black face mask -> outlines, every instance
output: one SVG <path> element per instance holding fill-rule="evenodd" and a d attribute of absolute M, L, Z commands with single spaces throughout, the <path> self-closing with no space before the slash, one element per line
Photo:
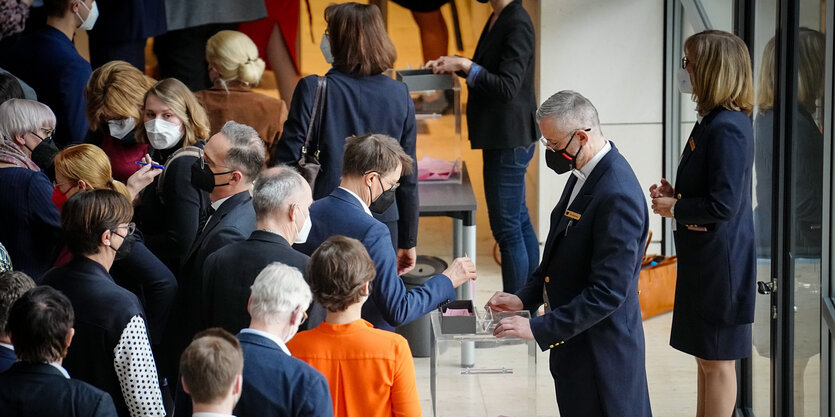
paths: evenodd
<path fill-rule="evenodd" d="M 114 262 L 124 259 L 129 255 L 132 249 L 133 241 L 133 235 L 129 235 L 122 238 L 123 241 L 121 245 L 118 249 L 114 249 L 115 255 Z"/>
<path fill-rule="evenodd" d="M 60 151 L 50 136 L 40 142 L 34 149 L 29 149 L 31 152 L 31 158 L 43 171 L 52 166 L 54 157 Z"/>
<path fill-rule="evenodd" d="M 222 184 L 215 184 L 214 176 L 222 175 L 231 173 L 235 171 L 229 171 L 221 173 L 215 173 L 210 169 L 208 165 L 199 159 L 191 166 L 191 184 L 198 189 L 211 193 L 215 187 L 226 186 L 230 184 L 229 182 Z"/>
<path fill-rule="evenodd" d="M 557 150 L 546 150 L 545 154 L 546 164 L 547 166 L 558 174 L 563 174 L 575 168 L 576 164 L 576 158 L 579 154 L 582 148 L 582 145 L 574 155 L 568 153 L 567 149 L 576 133 L 576 130 L 571 136 L 570 140 L 563 149 Z"/>
<path fill-rule="evenodd" d="M 394 186 L 384 191 L 369 205 L 369 208 L 373 213 L 380 214 L 384 213 L 395 201 L 395 193 L 397 186 Z M 382 181 L 380 180 L 380 186 L 382 190 Z M 369 187 L 369 195 L 371 195 L 371 188 Z M 383 177 L 378 176 L 378 180 Z"/>

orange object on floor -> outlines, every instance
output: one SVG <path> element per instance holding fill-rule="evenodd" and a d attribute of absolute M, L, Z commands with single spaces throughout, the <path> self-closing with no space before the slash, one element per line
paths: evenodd
<path fill-rule="evenodd" d="M 642 320 L 671 311 L 674 305 L 676 280 L 677 276 L 677 259 L 675 256 L 671 257 L 658 257 L 651 255 L 645 257 L 646 267 L 642 262 L 642 268 L 640 272 L 638 285 L 639 295 L 639 300 L 642 316 Z M 651 265 L 654 260 L 657 264 Z"/>

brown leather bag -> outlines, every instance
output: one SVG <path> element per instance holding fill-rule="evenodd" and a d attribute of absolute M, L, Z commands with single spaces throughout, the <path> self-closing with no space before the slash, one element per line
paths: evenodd
<path fill-rule="evenodd" d="M 674 305 L 676 280 L 677 276 L 677 257 L 667 257 L 659 255 L 646 255 L 646 248 L 648 248 L 652 234 L 650 231 L 639 277 L 638 290 L 639 301 L 642 315 L 642 320 L 671 311 Z"/>

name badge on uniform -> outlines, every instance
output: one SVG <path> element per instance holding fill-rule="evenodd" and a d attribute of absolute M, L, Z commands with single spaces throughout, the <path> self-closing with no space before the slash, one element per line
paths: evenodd
<path fill-rule="evenodd" d="M 689 144 L 691 152 L 695 150 L 695 143 L 693 137 L 689 138 Z"/>
<path fill-rule="evenodd" d="M 574 212 L 570 210 L 566 210 L 564 214 L 565 216 L 570 218 L 574 220 L 580 220 L 581 216 L 581 214 Z"/>

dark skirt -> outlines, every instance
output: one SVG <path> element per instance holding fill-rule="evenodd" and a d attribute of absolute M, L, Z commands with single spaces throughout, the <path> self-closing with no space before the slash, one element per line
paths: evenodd
<path fill-rule="evenodd" d="M 752 349 L 752 323 L 734 325 L 711 323 L 707 321 L 694 312 L 679 308 L 674 308 L 670 341 L 670 345 L 677 350 L 687 353 L 701 359 L 710 360 L 733 360 L 750 357 Z"/>

